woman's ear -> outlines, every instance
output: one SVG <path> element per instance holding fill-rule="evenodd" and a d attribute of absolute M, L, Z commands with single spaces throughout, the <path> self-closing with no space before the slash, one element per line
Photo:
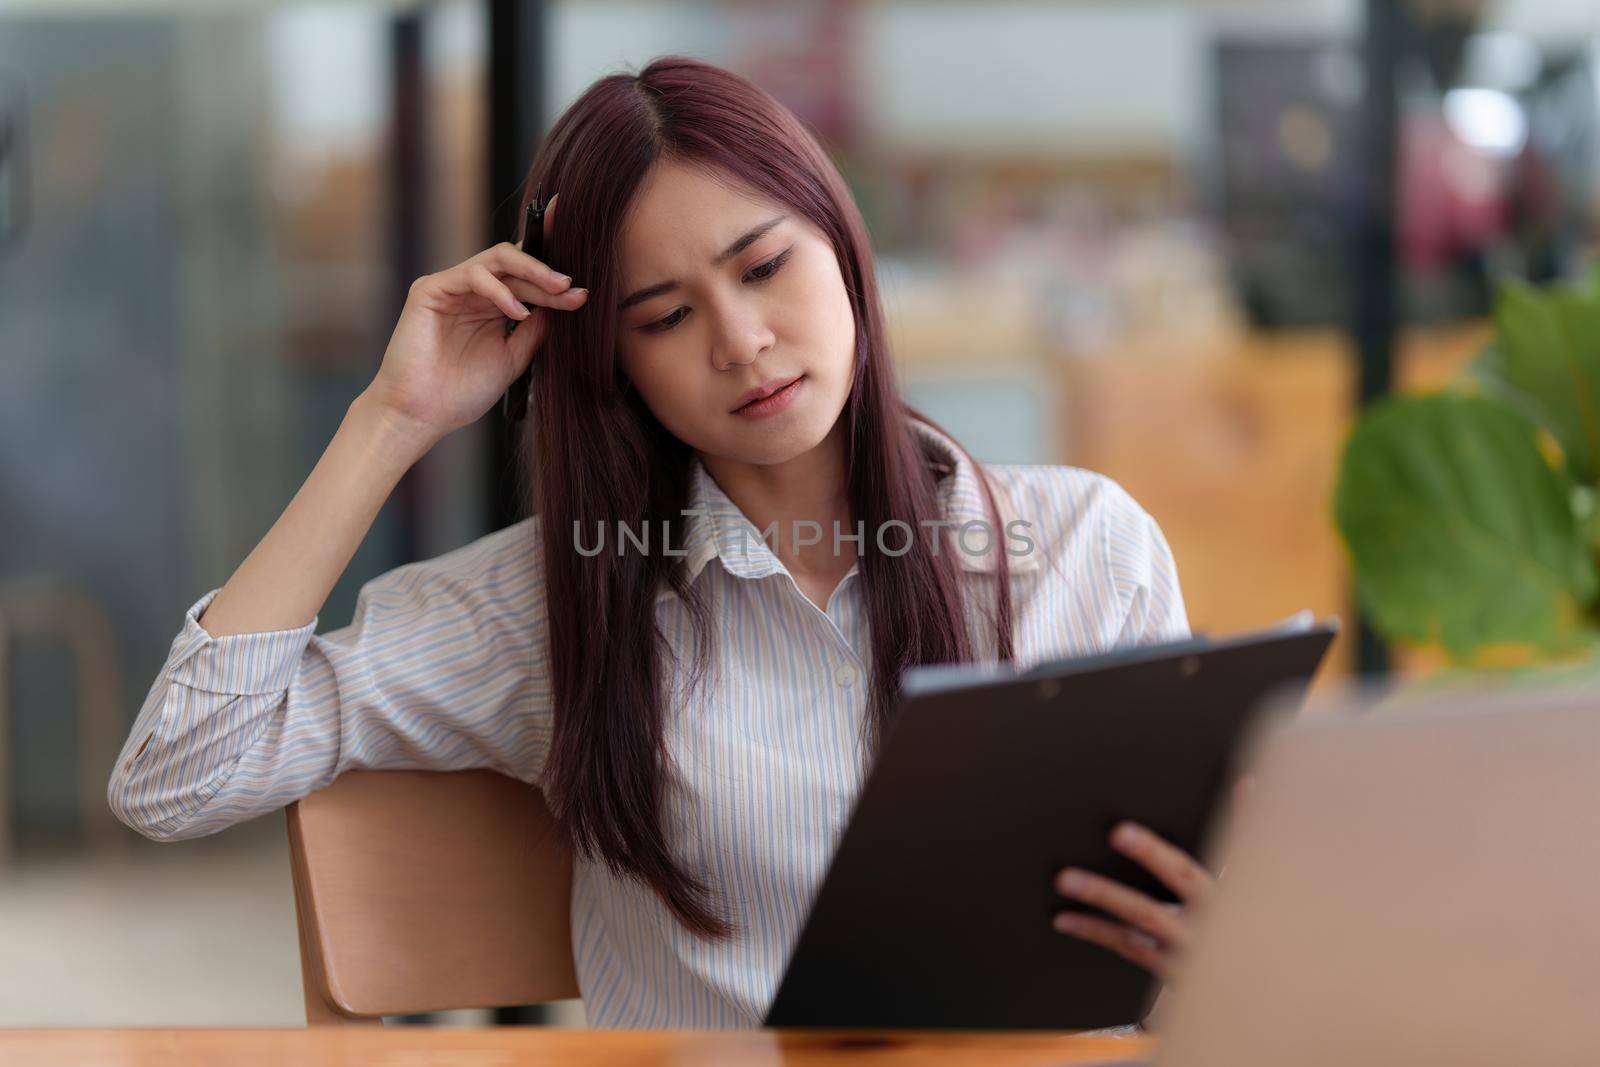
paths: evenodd
<path fill-rule="evenodd" d="M 543 239 L 545 243 L 544 247 L 549 247 L 549 243 L 552 233 L 553 214 L 556 201 L 560 193 L 556 193 L 546 204 L 543 219 Z"/>

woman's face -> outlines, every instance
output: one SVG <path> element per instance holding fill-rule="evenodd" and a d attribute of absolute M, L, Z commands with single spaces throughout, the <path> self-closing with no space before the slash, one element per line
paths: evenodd
<path fill-rule="evenodd" d="M 625 374 L 663 426 L 691 448 L 716 457 L 753 464 L 782 463 L 817 446 L 834 426 L 848 397 L 854 364 L 855 319 L 831 243 L 800 214 L 748 191 L 736 191 L 698 169 L 673 161 L 656 164 L 641 186 L 621 235 L 622 304 L 619 309 L 619 354 Z M 750 390 L 765 390 L 796 378 L 800 381 L 766 406 L 782 408 L 760 415 L 736 410 Z"/>

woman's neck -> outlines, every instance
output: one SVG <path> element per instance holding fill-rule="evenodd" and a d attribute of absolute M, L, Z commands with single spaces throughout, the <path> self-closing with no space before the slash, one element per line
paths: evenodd
<path fill-rule="evenodd" d="M 837 581 L 858 560 L 857 542 L 842 540 L 843 535 L 855 535 L 854 521 L 845 482 L 844 419 L 840 419 L 818 446 L 783 463 L 767 465 L 749 464 L 701 454 L 701 460 L 721 488 L 759 531 L 766 531 L 776 521 L 776 537 L 768 539 L 779 559 L 794 577 Z M 835 552 L 833 535 L 836 521 L 842 538 Z M 796 546 L 797 539 L 816 540 L 812 545 Z"/>

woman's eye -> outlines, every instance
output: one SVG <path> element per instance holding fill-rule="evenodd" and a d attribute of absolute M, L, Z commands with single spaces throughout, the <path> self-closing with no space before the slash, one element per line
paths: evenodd
<path fill-rule="evenodd" d="M 651 332 L 661 332 L 676 326 L 681 320 L 681 314 L 687 310 L 679 307 L 666 317 L 643 328 Z"/>
<path fill-rule="evenodd" d="M 747 275 L 748 280 L 759 283 L 769 280 L 782 269 L 792 254 L 791 248 L 753 268 Z M 679 307 L 665 317 L 641 328 L 648 332 L 664 332 L 673 328 L 681 322 L 688 309 Z"/>
<path fill-rule="evenodd" d="M 792 252 L 792 248 L 751 269 L 750 275 L 757 281 L 768 280 L 784 266 Z"/>

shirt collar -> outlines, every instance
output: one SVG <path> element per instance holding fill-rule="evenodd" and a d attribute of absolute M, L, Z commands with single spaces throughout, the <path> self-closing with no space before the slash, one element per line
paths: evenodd
<path fill-rule="evenodd" d="M 1001 523 L 994 529 L 985 507 L 982 487 L 973 464 L 948 435 L 913 417 L 909 423 L 929 458 L 929 465 L 939 477 L 938 496 L 942 516 L 950 525 L 944 551 L 953 551 L 962 568 L 976 573 L 994 573 L 998 554 L 1005 549 L 1009 524 L 1020 517 L 1008 492 L 998 479 L 990 479 Z M 712 558 L 718 558 L 725 569 L 737 578 L 759 578 L 783 571 L 785 567 L 762 538 L 761 533 L 724 492 L 697 456 L 691 456 L 687 525 L 681 566 L 687 583 L 692 583 Z M 986 551 L 964 551 L 950 541 L 967 522 L 979 522 L 990 529 Z M 1030 572 L 1039 566 L 1037 544 L 1032 551 L 1009 555 L 1009 566 L 1013 572 Z M 968 543 L 981 546 L 984 540 L 979 530 L 970 533 Z M 664 586 L 660 596 L 671 596 L 671 589 Z"/>

